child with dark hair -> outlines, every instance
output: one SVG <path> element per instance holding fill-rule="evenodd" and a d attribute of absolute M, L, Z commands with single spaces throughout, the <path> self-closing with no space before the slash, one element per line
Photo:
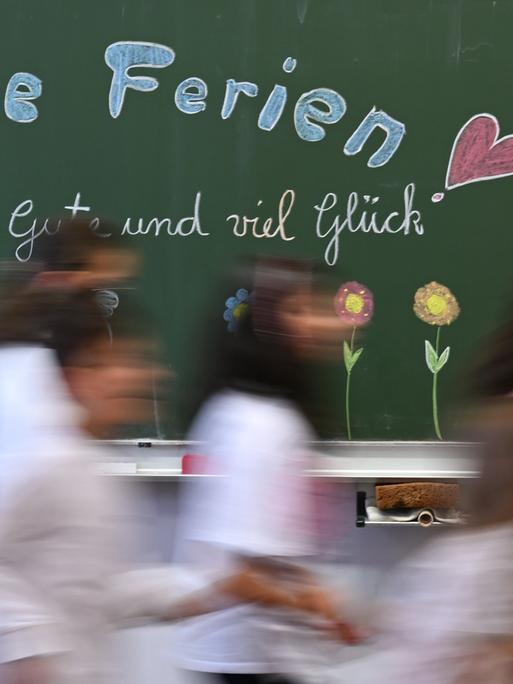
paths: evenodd
<path fill-rule="evenodd" d="M 56 287 L 79 288 L 89 287 L 93 289 L 112 285 L 133 277 L 137 270 L 137 255 L 120 237 L 118 227 L 108 222 L 101 222 L 101 230 L 91 224 L 91 220 L 75 218 L 58 220 L 49 225 L 47 231 L 38 239 L 33 257 L 39 271 L 36 281 L 40 284 Z"/>
<path fill-rule="evenodd" d="M 2 437 L 0 492 L 0 680 L 5 684 L 103 684 L 113 681 L 116 669 L 109 641 L 115 629 L 145 621 L 180 619 L 241 602 L 254 602 L 305 610 L 315 610 L 313 597 L 281 587 L 256 568 L 240 563 L 228 573 L 212 573 L 193 584 L 168 568 L 135 568 L 130 561 L 133 532 L 122 524 L 132 520 L 122 483 L 97 473 L 98 462 L 104 461 L 104 450 L 94 439 L 107 439 L 120 424 L 143 421 L 152 404 L 148 389 L 153 364 L 147 347 L 152 344 L 140 330 L 120 320 L 115 337 L 111 339 L 92 290 L 41 287 L 21 292 L 19 306 L 25 315 L 19 317 L 15 301 L 0 342 L 0 433 Z"/>
<path fill-rule="evenodd" d="M 310 396 L 305 374 L 305 364 L 335 341 L 340 345 L 346 333 L 334 314 L 331 301 L 328 309 L 320 306 L 309 263 L 285 259 L 260 258 L 249 275 L 244 308 L 237 314 L 236 325 L 219 333 L 218 338 L 208 338 L 208 369 L 203 372 L 202 402 L 192 429 L 191 438 L 214 472 L 222 477 L 187 483 L 182 508 L 177 555 L 180 561 L 189 565 L 191 573 L 201 577 L 209 568 L 228 573 L 243 558 L 306 590 L 318 591 L 324 602 L 323 616 L 331 628 L 340 625 L 339 635 L 350 643 L 355 637 L 354 632 L 340 621 L 334 599 L 303 566 L 302 560 L 313 555 L 311 498 L 308 480 L 303 476 L 309 465 L 309 443 L 313 437 L 306 410 Z M 280 644 L 276 644 L 282 617 L 271 614 L 260 606 L 248 605 L 221 611 L 212 616 L 197 619 L 180 629 L 179 662 L 185 669 L 211 673 L 222 683 L 259 684 L 271 676 L 284 675 L 285 664 L 281 661 Z"/>

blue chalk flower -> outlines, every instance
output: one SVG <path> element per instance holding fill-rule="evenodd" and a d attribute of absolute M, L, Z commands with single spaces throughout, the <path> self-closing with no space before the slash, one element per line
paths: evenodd
<path fill-rule="evenodd" d="M 228 298 L 225 303 L 226 308 L 223 315 L 224 320 L 227 322 L 227 328 L 229 332 L 235 332 L 238 326 L 240 319 L 244 316 L 247 311 L 249 306 L 250 294 L 246 289 L 240 288 L 235 295 Z"/>

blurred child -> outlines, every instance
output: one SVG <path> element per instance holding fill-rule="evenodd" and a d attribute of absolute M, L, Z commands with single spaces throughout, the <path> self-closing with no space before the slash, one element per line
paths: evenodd
<path fill-rule="evenodd" d="M 503 328 L 489 347 L 491 351 L 472 376 L 475 404 L 468 421 L 469 435 L 480 442 L 481 476 L 464 485 L 469 524 L 455 532 L 442 531 L 397 570 L 389 588 L 389 598 L 374 615 L 375 651 L 372 656 L 349 664 L 338 670 L 329 681 L 340 683 L 377 684 L 383 682 L 428 684 L 505 684 L 513 680 L 513 357 L 513 326 Z"/>
<path fill-rule="evenodd" d="M 120 239 L 118 227 L 107 222 L 102 222 L 100 231 L 95 230 L 88 219 L 75 218 L 55 222 L 39 239 L 34 254 L 36 273 L 31 280 L 33 285 L 65 289 L 95 289 L 126 284 L 137 275 L 139 259 L 136 252 Z"/>
<path fill-rule="evenodd" d="M 240 565 L 229 574 L 207 573 L 202 582 L 195 582 L 193 594 L 182 588 L 181 577 L 165 568 L 134 568 L 130 562 L 133 531 L 125 528 L 128 505 L 120 481 L 97 475 L 97 464 L 104 459 L 103 449 L 93 439 L 107 439 L 120 424 L 142 421 L 152 405 L 147 379 L 152 370 L 151 342 L 132 325 L 131 319 L 120 320 L 114 341 L 108 336 L 105 322 L 90 290 L 56 290 L 42 292 L 29 290 L 20 294 L 18 307 L 12 301 L 13 318 L 4 318 L 0 343 L 0 412 L 3 436 L 0 535 L 0 681 L 4 684 L 98 684 L 113 681 L 116 669 L 109 638 L 115 628 L 149 620 L 174 620 L 243 601 L 303 608 L 304 598 L 268 582 L 264 574 Z M 50 316 L 44 315 L 50 305 L 56 307 Z M 12 467 L 5 470 L 6 458 Z"/>
<path fill-rule="evenodd" d="M 183 502 L 177 556 L 199 576 L 210 568 L 225 573 L 232 571 L 242 559 L 254 566 L 266 568 L 275 578 L 322 595 L 324 610 L 318 611 L 333 628 L 339 620 L 333 599 L 302 566 L 301 559 L 313 556 L 309 484 L 304 475 L 309 463 L 308 444 L 313 436 L 306 412 L 310 397 L 304 363 L 336 340 L 339 345 L 344 333 L 331 308 L 327 311 L 313 306 L 316 296 L 309 267 L 301 262 L 268 258 L 259 261 L 248 289 L 250 296 L 237 316 L 237 326 L 221 333 L 218 340 L 209 338 L 208 360 L 210 368 L 204 375 L 203 401 L 191 434 L 201 454 L 207 458 L 213 471 L 222 477 L 190 483 Z M 182 627 L 177 655 L 183 668 L 209 673 L 221 682 L 259 682 L 270 676 L 283 675 L 284 667 L 273 627 L 281 618 L 257 606 L 248 605 L 223 610 Z M 349 642 L 353 634 L 347 626 L 344 635 Z"/>

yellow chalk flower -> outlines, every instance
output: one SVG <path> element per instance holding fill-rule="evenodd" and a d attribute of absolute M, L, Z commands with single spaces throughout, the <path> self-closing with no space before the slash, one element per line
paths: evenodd
<path fill-rule="evenodd" d="M 420 288 L 415 292 L 414 307 L 414 311 L 417 317 L 424 322 L 429 324 L 438 326 L 449 325 L 455 321 L 460 312 L 460 308 L 455 297 L 449 289 L 443 285 L 434 281 Z"/>

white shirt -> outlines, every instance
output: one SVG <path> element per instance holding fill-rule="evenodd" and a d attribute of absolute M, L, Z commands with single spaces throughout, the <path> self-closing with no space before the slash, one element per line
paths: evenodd
<path fill-rule="evenodd" d="M 208 458 L 219 476 L 191 482 L 186 485 L 178 534 L 178 560 L 189 564 L 191 571 L 197 575 L 209 570 L 224 576 L 235 569 L 238 556 L 285 557 L 291 559 L 309 554 L 311 550 L 308 486 L 304 473 L 308 460 L 305 443 L 311 438 L 307 424 L 292 404 L 283 400 L 227 390 L 209 400 L 199 416 L 192 437 L 202 444 L 198 452 Z M 180 630 L 177 652 L 180 664 L 189 669 L 214 672 L 255 673 L 274 672 L 277 667 L 277 658 L 274 652 L 270 613 L 255 605 L 243 605 L 192 620 Z"/>
<path fill-rule="evenodd" d="M 367 658 L 349 663 L 335 672 L 330 682 L 354 681 L 360 684 L 380 684 L 387 681 L 396 684 L 502 684 L 512 681 L 513 657 L 502 656 L 497 645 L 507 640 L 513 646 L 513 523 L 492 527 L 445 534 L 431 542 L 397 571 L 392 587 L 393 596 L 377 618 L 375 626 L 379 631 L 375 653 Z"/>
<path fill-rule="evenodd" d="M 175 574 L 168 568 L 133 568 L 131 548 L 133 535 L 131 509 L 121 482 L 98 475 L 97 466 L 103 455 L 77 428 L 77 409 L 66 394 L 66 389 L 51 352 L 39 347 L 0 347 L 0 680 L 3 663 L 38 655 L 50 656 L 51 684 L 111 684 L 116 667 L 110 638 L 115 628 L 142 620 L 160 619 L 178 595 Z"/>
<path fill-rule="evenodd" d="M 10 493 L 23 483 L 24 479 L 31 476 L 37 467 L 44 467 L 42 459 L 50 458 L 58 441 L 75 433 L 81 417 L 81 411 L 71 399 L 57 366 L 53 351 L 39 345 L 24 345 L 0 346 L 0 512 L 7 504 Z"/>

